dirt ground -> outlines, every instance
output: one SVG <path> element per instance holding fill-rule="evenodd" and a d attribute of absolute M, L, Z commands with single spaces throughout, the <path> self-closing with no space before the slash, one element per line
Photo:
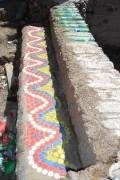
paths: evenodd
<path fill-rule="evenodd" d="M 16 160 L 15 156 L 16 152 L 16 141 L 15 137 L 16 131 L 16 126 L 15 128 L 17 113 L 17 100 L 18 80 L 19 70 L 20 52 L 21 34 L 20 34 L 22 23 L 21 24 L 22 18 L 23 18 L 21 14 L 24 13 L 19 11 L 22 5 L 23 7 L 22 1 L 10 0 L 12 1 L 6 0 L 2 1 L 4 2 L 0 2 L 0 129 L 5 123 L 5 130 L 0 131 L 0 145 L 1 147 L 5 147 L 5 149 L 0 148 L 0 179 L 5 180 L 11 180 L 15 179 L 14 171 L 15 169 Z M 7 143 L 6 147 L 3 143 L 4 136 L 6 136 L 8 141 L 8 145 Z M 12 140 L 14 136 L 14 144 L 11 149 L 10 141 L 10 137 Z M 10 165 L 12 167 L 12 165 L 14 166 L 13 167 L 12 171 L 10 169 Z M 12 173 L 13 174 L 6 172 L 10 170 Z M 6 166 L 4 166 L 4 163 L 6 163 Z M 2 159 L 3 157 L 3 163 L 2 161 L 1 163 Z M 11 164 L 10 163 L 12 162 L 14 164 Z"/>

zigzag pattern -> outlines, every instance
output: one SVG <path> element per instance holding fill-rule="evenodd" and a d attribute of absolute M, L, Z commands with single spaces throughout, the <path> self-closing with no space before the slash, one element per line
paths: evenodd
<path fill-rule="evenodd" d="M 26 97 L 27 105 L 28 123 L 27 132 L 25 135 L 25 143 L 30 149 L 28 156 L 28 160 L 30 165 L 39 173 L 58 179 L 62 176 L 66 176 L 66 168 L 71 168 L 76 170 L 78 168 L 79 162 L 75 162 L 75 164 L 70 163 L 66 162 L 64 149 L 62 146 L 65 144 L 69 144 L 70 139 L 72 135 L 68 124 L 64 122 L 64 115 L 62 115 L 61 105 L 59 101 L 55 96 L 54 91 L 52 87 L 52 79 L 50 71 L 46 48 L 45 35 L 44 29 L 40 27 L 29 26 L 27 30 L 28 30 L 27 46 L 26 49 L 27 52 L 24 59 L 23 66 L 24 79 L 26 79 L 24 89 Z"/>

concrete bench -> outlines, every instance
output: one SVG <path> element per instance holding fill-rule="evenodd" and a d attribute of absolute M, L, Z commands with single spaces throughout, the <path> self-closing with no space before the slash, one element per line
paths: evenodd
<path fill-rule="evenodd" d="M 66 176 L 68 169 L 78 170 L 81 166 L 76 148 L 75 138 L 71 129 L 69 118 L 66 114 L 65 110 L 56 94 L 53 84 L 53 77 L 51 74 L 47 50 L 47 43 L 45 37 L 45 29 L 42 27 L 28 26 L 23 29 L 23 36 L 21 66 L 21 71 L 19 79 L 19 105 L 17 125 L 17 147 L 18 151 L 17 158 L 17 167 L 16 172 L 19 180 L 36 180 L 59 179 Z"/>
<path fill-rule="evenodd" d="M 106 176 L 107 174 L 106 168 L 107 170 L 115 159 L 119 150 L 120 126 L 120 76 L 119 72 L 115 70 L 113 65 L 105 54 L 95 41 L 91 34 L 87 25 L 83 27 L 84 21 L 78 12 L 78 10 L 73 3 L 68 2 L 56 7 L 51 9 L 51 25 L 53 42 L 56 53 L 60 71 L 63 82 L 64 90 L 68 103 L 68 107 L 75 130 L 79 144 L 79 152 L 83 168 L 91 167 L 94 166 L 93 170 L 87 172 L 93 174 L 89 176 L 93 180 L 93 179 L 98 180 L 102 176 Z M 74 27 L 70 27 L 74 24 Z"/>

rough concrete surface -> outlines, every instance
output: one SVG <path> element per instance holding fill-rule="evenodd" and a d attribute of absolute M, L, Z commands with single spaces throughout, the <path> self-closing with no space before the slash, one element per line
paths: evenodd
<path fill-rule="evenodd" d="M 54 15 L 54 8 L 51 12 L 51 25 L 53 40 L 54 45 L 57 56 L 59 67 L 61 72 L 61 76 L 63 80 L 64 91 L 67 98 L 68 106 L 72 121 L 79 143 L 79 152 L 83 167 L 87 167 L 91 165 L 96 164 L 103 163 L 102 166 L 110 165 L 116 157 L 117 152 L 119 149 L 120 128 L 119 124 L 120 112 L 120 101 L 119 103 L 120 93 L 119 89 L 120 87 L 120 76 L 119 72 L 114 69 L 113 65 L 105 55 L 102 50 L 97 44 L 69 41 L 65 35 L 66 30 L 60 26 Z M 95 173 L 101 171 L 101 167 L 96 170 L 94 166 Z M 97 180 L 98 178 L 95 179 L 96 175 L 93 175 L 93 179 Z M 101 172 L 98 177 L 103 175 Z"/>
<path fill-rule="evenodd" d="M 59 90 L 61 95 L 59 96 L 56 88 L 55 77 L 52 77 L 49 65 L 51 64 L 51 60 L 50 55 L 51 51 L 46 39 L 45 38 L 45 29 L 42 27 L 30 26 L 26 26 L 23 30 L 22 56 L 21 61 L 21 72 L 19 78 L 20 83 L 18 97 L 19 95 L 19 105 L 17 125 L 17 149 L 18 147 L 17 165 L 16 172 L 19 180 L 25 179 L 34 180 L 42 179 L 41 180 L 59 179 L 66 176 L 68 169 L 79 170 L 81 165 L 77 148 L 77 144 L 70 122 L 69 117 L 66 106 L 64 106 L 64 101 L 65 100 L 61 101 L 62 92 Z"/>
<path fill-rule="evenodd" d="M 17 165 L 16 170 L 17 178 L 20 180 L 28 180 L 26 179 L 33 180 L 38 180 L 38 178 L 43 179 L 45 178 L 45 176 L 41 174 L 38 174 L 41 172 L 36 172 L 32 166 L 28 163 L 28 154 L 29 150 L 30 150 L 28 146 L 26 146 L 25 135 L 26 137 L 28 133 L 31 133 L 30 129 L 29 130 L 30 132 L 28 132 L 27 127 L 28 118 L 29 114 L 27 114 L 27 109 L 29 104 L 27 104 L 24 91 L 24 83 L 22 83 L 23 75 L 23 71 L 22 73 L 24 60 L 27 50 L 28 32 L 26 28 L 24 28 L 23 31 L 22 53 L 21 62 L 21 72 L 19 76 L 20 86 L 18 94 L 19 99 L 19 103 L 17 126 L 17 147 L 18 151 L 17 156 Z M 47 178 L 46 176 L 46 180 L 54 179 L 49 177 Z M 24 93 L 24 97 L 23 95 Z M 28 138 L 30 138 L 29 136 Z"/>

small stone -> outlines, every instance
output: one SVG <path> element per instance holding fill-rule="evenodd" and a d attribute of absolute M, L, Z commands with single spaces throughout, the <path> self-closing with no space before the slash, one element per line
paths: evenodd
<path fill-rule="evenodd" d="M 119 162 L 120 160 L 120 150 L 117 154 L 117 158 Z"/>
<path fill-rule="evenodd" d="M 68 174 L 68 178 L 70 178 L 70 180 L 75 180 L 79 179 L 79 173 L 73 171 L 69 171 Z M 84 180 L 84 179 L 83 178 L 83 180 Z M 87 180 L 87 179 L 86 178 L 86 180 Z"/>
<path fill-rule="evenodd" d="M 100 179 L 98 180 L 110 180 L 108 178 L 100 177 Z"/>
<path fill-rule="evenodd" d="M 109 177 L 113 180 L 120 180 L 120 162 L 116 163 L 112 164 L 112 165 L 109 170 Z"/>
<path fill-rule="evenodd" d="M 13 64 L 11 63 L 6 63 L 5 68 L 6 68 L 6 72 L 8 80 L 9 88 L 11 87 L 11 82 L 13 71 Z"/>
<path fill-rule="evenodd" d="M 86 172 L 82 171 L 81 171 L 79 175 L 79 180 L 90 180 L 90 178 Z"/>

